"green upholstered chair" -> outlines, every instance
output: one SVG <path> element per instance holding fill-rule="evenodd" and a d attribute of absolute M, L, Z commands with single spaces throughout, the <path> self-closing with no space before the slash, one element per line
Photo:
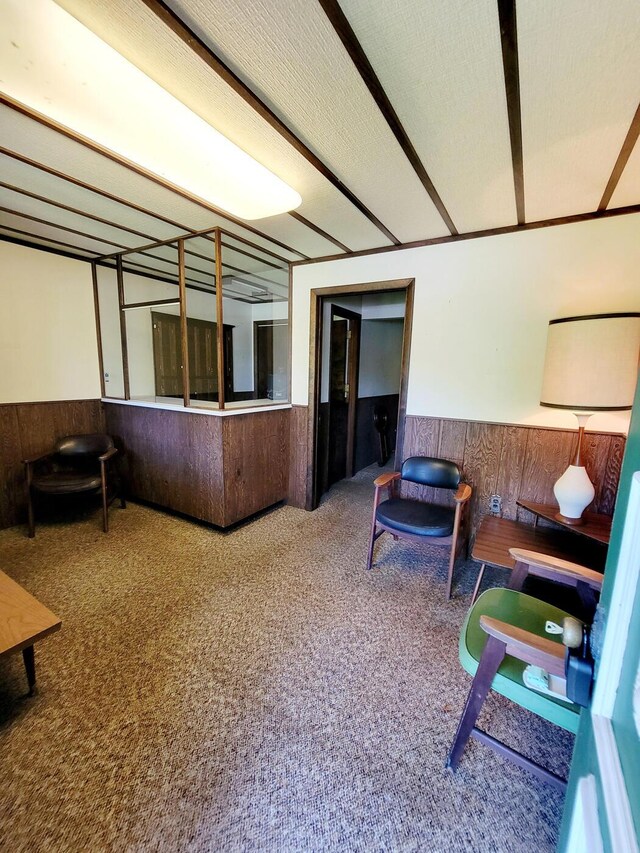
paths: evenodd
<path fill-rule="evenodd" d="M 449 548 L 448 576 L 446 592 L 447 601 L 451 594 L 454 564 L 462 539 L 459 535 L 462 524 L 463 513 L 472 493 L 471 487 L 461 481 L 461 473 L 455 462 L 431 457 L 410 457 L 404 461 L 401 471 L 382 474 L 374 482 L 375 490 L 373 512 L 366 569 L 371 569 L 375 542 L 385 531 L 391 534 L 395 540 L 408 539 L 418 542 L 443 545 Z M 452 492 L 454 507 L 401 497 L 398 493 L 398 484 L 402 481 Z M 381 502 L 381 492 L 385 487 L 389 493 L 387 499 Z"/>
<path fill-rule="evenodd" d="M 475 723 L 490 689 L 545 719 L 573 733 L 577 731 L 581 707 L 571 701 L 533 689 L 525 684 L 523 674 L 528 664 L 542 668 L 561 690 L 565 684 L 565 649 L 561 635 L 546 633 L 545 626 L 548 621 L 561 625 L 566 617 L 572 614 L 515 589 L 489 589 L 479 597 L 466 616 L 460 635 L 459 652 L 462 666 L 474 678 L 447 762 L 449 769 L 456 770 L 469 737 L 473 737 L 548 782 L 562 788 L 566 785 L 565 780 L 478 728 Z M 528 574 L 578 588 L 583 602 L 592 602 L 602 583 L 602 574 L 569 562 L 528 551 L 512 549 L 511 553 L 516 561 L 515 578 L 520 587 Z"/>

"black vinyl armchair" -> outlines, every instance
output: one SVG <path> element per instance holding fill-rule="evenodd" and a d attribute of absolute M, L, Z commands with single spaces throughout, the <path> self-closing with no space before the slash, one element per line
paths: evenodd
<path fill-rule="evenodd" d="M 108 507 L 117 495 L 113 489 L 109 489 L 113 478 L 109 463 L 118 452 L 110 436 L 101 434 L 71 435 L 59 439 L 52 450 L 29 459 L 25 460 L 28 510 L 28 538 L 35 537 L 34 498 L 37 493 L 52 496 L 101 492 L 102 504 L 103 532 L 108 532 Z M 120 488 L 120 504 L 123 509 L 126 505 L 124 496 Z"/>
<path fill-rule="evenodd" d="M 462 523 L 464 509 L 472 494 L 471 486 L 462 483 L 460 470 L 454 462 L 430 457 L 410 457 L 404 461 L 401 471 L 383 474 L 374 481 L 375 492 L 371 532 L 367 563 L 367 569 L 371 568 L 375 541 L 383 532 L 388 532 L 396 539 L 408 539 L 425 543 L 441 544 L 450 547 L 446 597 L 450 600 L 454 566 L 459 544 L 463 541 L 459 535 Z M 398 485 L 401 480 L 454 492 L 453 499 L 456 508 L 401 497 L 398 493 Z M 384 487 L 388 489 L 388 499 L 381 502 L 381 491 Z"/>

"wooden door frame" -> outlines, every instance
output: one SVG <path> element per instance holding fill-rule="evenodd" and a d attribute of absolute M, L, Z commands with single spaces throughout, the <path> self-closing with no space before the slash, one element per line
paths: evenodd
<path fill-rule="evenodd" d="M 329 297 L 330 313 L 329 357 L 329 383 L 328 400 L 329 408 L 327 441 L 330 441 L 331 433 L 331 416 L 332 412 L 331 405 L 331 368 L 334 351 L 334 340 L 331 332 L 334 314 L 357 325 L 357 334 L 354 339 L 358 345 L 348 364 L 348 378 L 349 394 L 347 406 L 347 441 L 345 455 L 345 477 L 353 477 L 356 416 L 357 387 L 359 375 L 360 341 L 362 315 L 336 304 Z M 322 299 L 322 307 L 326 300 Z"/>
<path fill-rule="evenodd" d="M 318 462 L 317 420 L 319 411 L 323 321 L 321 308 L 324 299 L 399 291 L 405 291 L 405 307 L 396 445 L 396 455 L 402 453 L 404 439 L 407 399 L 415 282 L 414 278 L 369 282 L 341 286 L 314 288 L 310 292 L 309 408 L 308 415 L 308 457 L 310 461 L 307 471 L 306 498 L 306 509 L 313 510 L 318 506 L 320 496 L 317 494 L 319 469 Z"/>

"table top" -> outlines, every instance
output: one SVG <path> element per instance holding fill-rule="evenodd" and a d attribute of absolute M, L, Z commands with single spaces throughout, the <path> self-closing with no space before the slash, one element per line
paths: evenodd
<path fill-rule="evenodd" d="M 576 534 L 581 535 L 605 544 L 609 543 L 610 539 L 612 520 L 610 516 L 587 511 L 583 512 L 582 518 L 584 523 L 580 525 L 567 524 L 559 515 L 559 509 L 556 505 L 541 504 L 519 499 L 515 502 L 523 508 L 538 516 L 555 523 Z"/>
<path fill-rule="evenodd" d="M 603 571 L 606 558 L 606 547 L 594 540 L 583 537 L 577 537 L 563 530 L 535 527 L 520 522 L 493 516 L 485 516 L 478 530 L 471 555 L 476 561 L 513 570 L 515 563 L 508 550 L 515 547 L 535 551 L 574 562 L 599 571 Z"/>
<path fill-rule="evenodd" d="M 0 570 L 0 656 L 26 648 L 61 627 L 61 620 L 18 584 Z"/>

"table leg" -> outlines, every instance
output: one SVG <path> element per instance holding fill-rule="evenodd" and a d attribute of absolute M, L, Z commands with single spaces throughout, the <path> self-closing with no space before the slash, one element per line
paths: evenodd
<path fill-rule="evenodd" d="M 29 689 L 29 696 L 33 696 L 36 681 L 35 668 L 35 663 L 34 646 L 32 645 L 23 649 L 23 657 Z"/>
<path fill-rule="evenodd" d="M 474 589 L 471 601 L 471 606 L 474 604 L 478 595 L 480 587 L 486 567 L 486 563 L 482 563 L 479 571 L 476 583 Z"/>

